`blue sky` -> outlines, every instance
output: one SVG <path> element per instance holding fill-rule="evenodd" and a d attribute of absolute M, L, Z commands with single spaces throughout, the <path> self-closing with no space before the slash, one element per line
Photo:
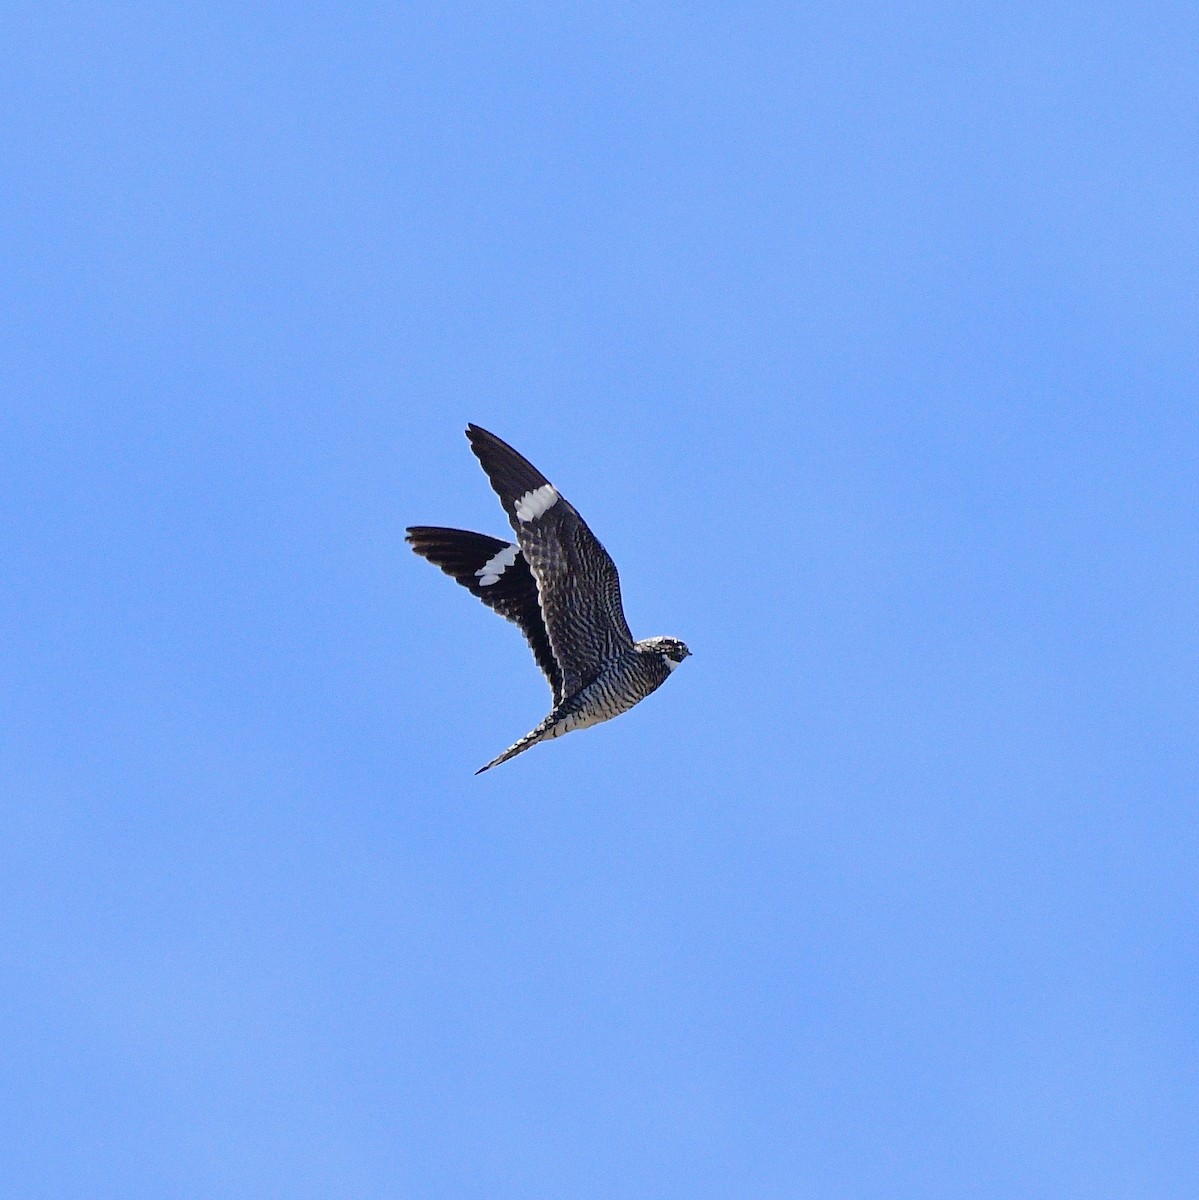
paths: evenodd
<path fill-rule="evenodd" d="M 1196 659 L 1199 258 L 1199 18 L 1193 5 L 219 5 L 6 5 L 0 112 L 2 511 L 0 810 L 0 1190 L 21 1197 L 1040 1197 L 1192 1197 L 1199 1186 Z M 461 434 L 468 420 L 494 430 L 533 460 L 581 511 L 619 564 L 633 632 L 682 636 L 695 656 L 631 715 L 472 775 L 545 713 L 549 695 L 518 635 L 403 546 L 410 522 L 504 532 L 504 518 Z"/>

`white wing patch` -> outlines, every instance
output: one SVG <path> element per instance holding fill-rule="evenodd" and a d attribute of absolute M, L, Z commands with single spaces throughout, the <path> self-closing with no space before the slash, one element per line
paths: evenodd
<path fill-rule="evenodd" d="M 499 551 L 481 568 L 475 572 L 481 586 L 487 586 L 495 584 L 503 573 L 514 564 L 519 553 L 519 548 L 515 545 L 508 545 Z"/>
<path fill-rule="evenodd" d="M 558 501 L 559 495 L 553 485 L 548 483 L 536 489 L 530 491 L 522 496 L 516 501 L 515 509 L 518 519 L 523 523 L 538 519 Z"/>

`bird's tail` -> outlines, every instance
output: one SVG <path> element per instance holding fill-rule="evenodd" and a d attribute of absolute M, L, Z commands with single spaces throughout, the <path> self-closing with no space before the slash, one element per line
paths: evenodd
<path fill-rule="evenodd" d="M 480 774 L 512 758 L 544 740 L 552 739 L 576 729 L 595 723 L 594 719 L 589 721 L 582 718 L 582 712 L 585 702 L 585 694 L 580 692 L 558 704 L 535 728 L 517 741 L 500 755 L 475 773 Z"/>
<path fill-rule="evenodd" d="M 536 728 L 525 735 L 498 756 L 477 771 L 476 775 L 480 774 L 513 758 L 549 736 L 553 736 L 550 731 L 558 719 L 558 714 L 555 709 Z"/>

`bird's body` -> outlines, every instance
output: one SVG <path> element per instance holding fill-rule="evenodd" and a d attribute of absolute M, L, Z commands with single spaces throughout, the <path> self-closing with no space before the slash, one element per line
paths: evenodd
<path fill-rule="evenodd" d="M 471 424 L 466 433 L 518 536 L 515 544 L 468 531 L 423 526 L 409 527 L 407 539 L 416 553 L 430 560 L 496 611 L 520 626 L 553 692 L 553 709 L 536 728 L 480 770 L 496 766 L 539 742 L 605 721 L 629 709 L 657 688 L 690 651 L 678 639 L 660 637 L 634 642 L 623 614 L 618 575 L 610 557 L 574 509 L 530 463 L 494 435 Z"/>

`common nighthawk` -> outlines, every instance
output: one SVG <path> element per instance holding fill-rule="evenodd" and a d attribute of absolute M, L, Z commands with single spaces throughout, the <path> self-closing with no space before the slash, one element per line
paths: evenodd
<path fill-rule="evenodd" d="M 496 436 L 472 423 L 465 432 L 517 535 L 515 544 L 473 532 L 437 527 L 409 526 L 406 537 L 415 552 L 436 565 L 491 608 L 520 627 L 553 691 L 553 709 L 536 728 L 476 773 L 481 773 L 546 740 L 611 719 L 627 710 L 657 689 L 690 652 L 683 642 L 666 636 L 633 641 L 623 612 L 617 567 L 574 508 L 534 466 Z"/>

